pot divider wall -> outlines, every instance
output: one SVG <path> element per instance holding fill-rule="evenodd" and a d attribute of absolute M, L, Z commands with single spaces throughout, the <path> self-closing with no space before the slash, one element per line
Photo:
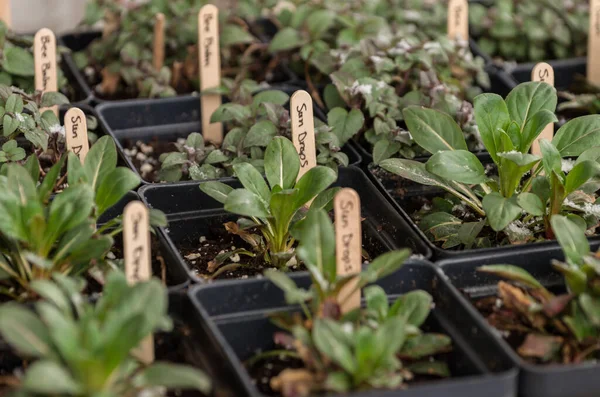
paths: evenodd
<path fill-rule="evenodd" d="M 221 204 L 200 191 L 198 182 L 163 185 L 147 185 L 139 190 L 141 200 L 150 207 L 162 210 L 169 218 L 169 227 L 160 231 L 167 241 L 169 248 L 178 260 L 179 265 L 186 270 L 192 279 L 197 282 L 205 281 L 195 274 L 184 259 L 179 247 L 193 245 L 200 246 L 199 238 L 206 235 L 213 226 L 223 229 L 222 223 L 227 220 L 236 220 L 239 216 L 226 213 Z M 383 197 L 371 183 L 361 170 L 355 167 L 340 168 L 338 181 L 333 185 L 354 188 L 361 198 L 362 214 L 366 219 L 363 223 L 363 234 L 367 236 L 366 241 L 382 241 L 385 247 L 391 248 L 409 247 L 414 253 L 429 257 L 432 253 L 423 240 L 409 227 L 407 223 Z M 224 182 L 234 187 L 240 187 L 239 181 L 231 178 Z"/>
<path fill-rule="evenodd" d="M 471 320 L 467 313 L 471 308 L 461 305 L 457 299 L 455 290 L 446 284 L 434 266 L 424 261 L 411 261 L 396 273 L 378 282 L 386 291 L 390 300 L 414 289 L 424 289 L 434 296 L 435 307 L 425 325 L 431 330 L 445 333 L 453 338 L 453 351 L 448 359 L 454 378 L 416 384 L 404 390 L 372 390 L 351 394 L 357 397 L 389 397 L 393 396 L 412 397 L 437 397 L 441 396 L 458 397 L 516 397 L 516 370 L 512 369 L 507 354 L 489 342 L 491 334 L 484 326 Z M 267 279 L 240 280 L 233 280 L 194 287 L 189 294 L 202 320 L 206 348 L 216 362 L 225 364 L 236 375 L 231 384 L 239 394 L 257 397 L 261 395 L 242 363 L 253 356 L 257 351 L 267 351 L 274 348 L 273 333 L 277 328 L 268 320 L 268 315 L 280 311 L 294 311 L 298 308 L 287 306 L 282 292 Z M 293 278 L 298 285 L 306 288 L 311 284 L 308 274 L 293 274 Z"/>
<path fill-rule="evenodd" d="M 536 245 L 522 249 L 485 255 L 479 255 L 445 260 L 437 263 L 444 274 L 445 280 L 464 293 L 459 298 L 462 305 L 470 306 L 468 313 L 472 321 L 480 327 L 487 327 L 492 336 L 489 346 L 494 348 L 500 347 L 520 371 L 519 388 L 519 397 L 595 397 L 600 395 L 600 363 L 592 362 L 576 365 L 552 365 L 546 366 L 530 364 L 523 360 L 503 338 L 500 333 L 492 329 L 482 315 L 476 310 L 467 297 L 479 298 L 496 294 L 499 277 L 475 271 L 479 266 L 497 264 L 509 264 L 522 267 L 529 272 L 546 287 L 565 288 L 562 276 L 551 268 L 551 259 L 564 260 L 563 251 L 557 245 L 551 246 L 547 245 Z M 600 243 L 592 243 L 592 250 L 598 249 Z"/>

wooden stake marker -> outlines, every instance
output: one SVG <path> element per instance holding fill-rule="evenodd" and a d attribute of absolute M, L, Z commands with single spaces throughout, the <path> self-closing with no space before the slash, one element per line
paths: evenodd
<path fill-rule="evenodd" d="M 66 144 L 68 150 L 71 150 L 80 159 L 83 165 L 89 149 L 89 145 L 87 124 L 87 120 L 85 114 L 81 109 L 73 107 L 66 112 L 64 120 Z"/>
<path fill-rule="evenodd" d="M 211 3 L 202 7 L 199 13 L 198 29 L 199 35 L 199 49 L 200 81 L 201 91 L 213 88 L 218 88 L 221 84 L 221 67 L 219 37 L 218 8 Z M 201 94 L 201 108 L 203 135 L 204 139 L 218 145 L 222 144 L 223 138 L 222 123 L 210 123 L 210 119 L 215 110 L 221 105 L 222 100 L 220 94 L 210 94 L 212 95 Z"/>
<path fill-rule="evenodd" d="M 153 65 L 156 70 L 160 70 L 164 66 L 165 50 L 165 15 L 162 13 L 158 13 L 155 18 L 154 30 L 153 51 Z"/>
<path fill-rule="evenodd" d="M 316 150 L 314 126 L 313 105 L 312 99 L 309 93 L 303 90 L 299 90 L 292 95 L 290 105 L 292 136 L 292 140 L 300 158 L 300 168 L 298 176 L 298 180 L 309 170 L 317 165 L 316 156 Z"/>
<path fill-rule="evenodd" d="M 126 277 L 129 283 L 134 284 L 141 281 L 147 281 L 152 277 L 151 264 L 151 253 L 149 212 L 146 206 L 140 201 L 134 201 L 125 206 L 123 217 L 123 233 L 124 253 L 125 269 Z M 137 347 L 133 353 L 139 360 L 147 364 L 154 361 L 154 344 L 153 337 L 149 336 Z"/>
<path fill-rule="evenodd" d="M 337 274 L 342 275 L 358 274 L 361 272 L 362 256 L 362 243 L 360 199 L 356 191 L 348 188 L 343 188 L 337 193 L 334 199 Z M 356 308 L 360 307 L 361 294 L 360 290 L 353 291 L 356 287 L 358 279 L 348 283 L 339 293 L 338 298 L 343 313 L 350 311 Z"/>
<path fill-rule="evenodd" d="M 600 84 L 600 0 L 590 0 L 590 18 L 588 40 L 587 65 L 587 80 L 596 85 Z"/>
<path fill-rule="evenodd" d="M 448 5 L 448 9 L 447 30 L 449 38 L 455 40 L 469 40 L 469 24 L 468 15 L 469 9 L 468 0 L 449 0 Z"/>
<path fill-rule="evenodd" d="M 12 28 L 12 16 L 11 9 L 10 0 L 0 0 L 0 19 L 6 24 L 8 28 Z"/>
<path fill-rule="evenodd" d="M 540 63 L 536 64 L 532 71 L 531 81 L 544 82 L 553 86 L 554 86 L 555 82 L 554 70 L 552 66 L 545 62 Z M 555 124 L 551 123 L 546 126 L 542 132 L 534 141 L 531 148 L 531 153 L 535 155 L 542 155 L 539 143 L 539 139 L 546 139 L 550 142 L 553 138 L 554 134 L 554 125 Z"/>
<path fill-rule="evenodd" d="M 56 38 L 54 34 L 50 29 L 42 28 L 36 34 L 34 38 L 35 80 L 35 84 L 36 90 L 43 92 L 58 92 L 57 66 L 57 51 Z M 51 108 L 58 117 L 58 106 Z M 40 109 L 43 111 L 46 109 Z"/>

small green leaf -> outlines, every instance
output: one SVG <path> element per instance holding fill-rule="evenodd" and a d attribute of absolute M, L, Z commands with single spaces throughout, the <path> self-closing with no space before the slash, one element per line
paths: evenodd
<path fill-rule="evenodd" d="M 465 150 L 448 150 L 435 153 L 426 163 L 426 170 L 444 179 L 469 184 L 477 184 L 485 182 L 487 179 L 483 166 L 474 154 Z"/>
<path fill-rule="evenodd" d="M 358 109 L 353 109 L 349 112 L 341 108 L 335 108 L 330 111 L 327 116 L 329 126 L 332 127 L 332 131 L 338 138 L 341 146 L 342 146 L 359 132 L 363 127 L 365 120 L 363 113 Z"/>
<path fill-rule="evenodd" d="M 44 357 L 51 353 L 51 341 L 46 327 L 36 315 L 30 310 L 13 303 L 8 303 L 0 306 L 0 332 L 5 340 L 14 348 L 25 355 L 35 357 Z"/>
<path fill-rule="evenodd" d="M 600 115 L 588 115 L 573 119 L 562 126 L 556 133 L 552 141 L 553 145 L 557 148 L 562 157 L 572 156 L 577 157 L 585 151 L 596 146 L 600 146 Z"/>
<path fill-rule="evenodd" d="M 413 106 L 404 109 L 403 113 L 405 121 L 415 141 L 423 148 L 432 154 L 442 151 L 453 150 L 468 150 L 462 130 L 450 115 L 437 110 Z"/>
<path fill-rule="evenodd" d="M 230 186 L 220 182 L 204 182 L 199 185 L 200 190 L 209 196 L 221 203 L 225 204 L 228 196 L 234 189 Z"/>
<path fill-rule="evenodd" d="M 516 197 L 514 196 L 508 199 L 496 192 L 492 192 L 484 197 L 482 202 L 483 208 L 487 216 L 489 223 L 493 230 L 498 232 L 503 230 L 505 228 L 512 222 L 518 218 L 521 213 L 521 208 L 517 203 Z"/>
<path fill-rule="evenodd" d="M 521 208 L 530 214 L 536 216 L 541 216 L 545 214 L 545 207 L 541 200 L 536 194 L 524 192 L 517 196 L 517 202 Z"/>
<path fill-rule="evenodd" d="M 433 299 L 431 295 L 425 291 L 421 290 L 416 290 L 405 294 L 398 298 L 390 309 L 389 314 L 391 316 L 400 316 L 409 324 L 419 327 L 423 324 L 429 315 L 432 307 Z"/>
<path fill-rule="evenodd" d="M 559 215 L 553 215 L 550 221 L 551 223 L 552 229 L 567 258 L 573 263 L 579 265 L 583 263 L 583 258 L 590 253 L 590 249 L 588 241 L 585 235 L 585 231 L 578 225 L 566 217 Z"/>
<path fill-rule="evenodd" d="M 32 393 L 51 394 L 79 395 L 83 392 L 83 388 L 66 368 L 55 362 L 46 360 L 42 360 L 33 363 L 28 369 L 23 380 L 22 388 Z"/>
<path fill-rule="evenodd" d="M 577 163 L 573 168 L 567 175 L 565 182 L 565 194 L 568 195 L 576 190 L 593 177 L 600 174 L 600 164 L 594 161 L 588 160 Z"/>
<path fill-rule="evenodd" d="M 250 128 L 244 140 L 243 144 L 246 149 L 253 146 L 266 147 L 273 139 L 277 134 L 277 129 L 275 125 L 270 121 L 266 120 L 262 120 L 257 123 Z"/>
<path fill-rule="evenodd" d="M 244 187 L 246 189 L 262 198 L 266 204 L 270 202 L 271 194 L 270 190 L 259 171 L 253 166 L 247 163 L 238 163 L 233 166 L 234 172 Z"/>
<path fill-rule="evenodd" d="M 354 359 L 350 346 L 344 343 L 346 338 L 340 337 L 344 332 L 341 327 L 341 324 L 329 319 L 318 319 L 314 319 L 313 330 L 313 339 L 316 347 L 325 355 L 346 371 L 354 374 L 357 364 Z"/>
<path fill-rule="evenodd" d="M 481 94 L 475 98 L 474 103 L 475 118 L 484 144 L 494 161 L 494 162 L 499 163 L 496 154 L 499 150 L 496 143 L 499 139 L 497 136 L 499 130 L 507 131 L 511 120 L 509 115 L 507 106 L 502 97 L 496 94 Z"/>
<path fill-rule="evenodd" d="M 273 38 L 269 46 L 269 52 L 276 52 L 290 50 L 299 47 L 304 44 L 305 41 L 297 30 L 288 27 L 280 30 Z"/>
<path fill-rule="evenodd" d="M 261 218 L 267 218 L 270 214 L 265 202 L 257 195 L 245 189 L 236 189 L 229 193 L 225 202 L 224 208 L 229 212 L 235 213 L 240 215 Z"/>
<path fill-rule="evenodd" d="M 498 265 L 494 265 L 482 266 L 477 269 L 478 271 L 497 275 L 498 276 L 509 280 L 518 282 L 526 286 L 538 289 L 542 289 L 544 288 L 530 273 L 523 269 L 517 266 L 505 264 L 500 264 Z"/>
<path fill-rule="evenodd" d="M 298 287 L 294 281 L 287 275 L 279 270 L 272 269 L 268 269 L 264 272 L 264 276 L 280 288 L 284 292 L 286 303 L 291 305 L 303 303 L 310 299 L 312 296 L 311 292 Z"/>
<path fill-rule="evenodd" d="M 283 189 L 291 189 L 295 184 L 300 167 L 300 160 L 295 148 L 291 141 L 282 137 L 275 137 L 267 147 L 264 160 L 265 171 L 266 177 L 271 187 L 279 186 Z"/>

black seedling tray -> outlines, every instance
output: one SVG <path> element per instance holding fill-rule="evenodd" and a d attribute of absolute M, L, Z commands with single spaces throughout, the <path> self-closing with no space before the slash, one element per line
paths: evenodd
<path fill-rule="evenodd" d="M 212 227 L 216 226 L 222 229 L 222 223 L 227 220 L 237 219 L 239 216 L 228 214 L 223 210 L 223 205 L 200 191 L 198 182 L 163 185 L 146 185 L 139 190 L 141 200 L 151 208 L 162 210 L 169 218 L 169 227 L 161 230 L 179 264 L 195 282 L 201 283 L 206 281 L 192 272 L 178 249 L 179 244 L 190 244 L 199 243 L 200 236 L 206 236 Z M 355 167 L 340 169 L 338 181 L 333 185 L 354 188 L 361 198 L 362 216 L 367 219 L 363 222 L 363 229 L 368 241 L 383 241 L 388 249 L 392 248 L 409 247 L 416 253 L 430 258 L 431 252 L 427 245 L 376 189 L 361 170 Z M 231 178 L 224 182 L 234 187 L 241 187 L 240 182 Z M 378 245 L 374 243 L 373 247 L 377 250 Z"/>
<path fill-rule="evenodd" d="M 184 138 L 193 132 L 201 132 L 201 115 L 199 97 L 190 96 L 184 97 L 171 98 L 158 101 L 151 99 L 101 104 L 97 109 L 101 122 L 109 133 L 115 140 L 121 158 L 129 168 L 136 172 L 144 184 L 153 183 L 142 178 L 131 158 L 124 153 L 126 142 L 140 140 L 144 142 L 149 142 L 156 138 L 163 142 L 174 142 L 179 138 Z M 349 165 L 360 165 L 361 157 L 352 146 L 346 145 L 342 150 L 349 156 Z M 296 87 L 284 85 L 269 88 L 283 91 L 290 95 L 297 91 Z M 321 111 L 315 106 L 315 119 L 327 120 Z"/>
<path fill-rule="evenodd" d="M 486 255 L 474 255 L 467 257 L 445 260 L 437 263 L 446 276 L 445 280 L 466 294 L 459 297 L 462 304 L 471 306 L 468 314 L 473 322 L 479 327 L 485 326 L 491 329 L 484 317 L 477 311 L 465 295 L 477 298 L 493 295 L 497 292 L 496 284 L 502 279 L 489 274 L 477 272 L 477 268 L 484 265 L 505 264 L 520 266 L 529 272 L 546 287 L 565 288 L 562 276 L 551 268 L 551 259 L 564 260 L 563 251 L 556 245 L 544 245 L 540 244 L 509 252 L 497 252 Z M 556 365 L 546 366 L 530 364 L 521 358 L 495 329 L 489 347 L 498 346 L 509 356 L 514 366 L 520 367 L 519 396 L 524 397 L 596 397 L 600 395 L 600 364 L 592 362 L 578 365 Z M 597 249 L 600 243 L 592 243 L 592 250 Z"/>
<path fill-rule="evenodd" d="M 404 390 L 375 390 L 352 393 L 353 397 L 483 397 L 516 397 L 516 386 L 517 371 L 512 368 L 508 355 L 497 346 L 490 343 L 492 336 L 490 330 L 483 324 L 473 321 L 468 312 L 474 309 L 459 303 L 457 292 L 445 282 L 440 273 L 426 261 L 410 261 L 399 271 L 378 282 L 387 293 L 390 300 L 415 289 L 423 289 L 433 295 L 435 306 L 426 324 L 428 330 L 446 333 L 452 338 L 454 349 L 449 359 L 451 370 L 456 378 L 416 384 Z M 259 352 L 274 349 L 273 333 L 276 329 L 268 318 L 269 314 L 285 311 L 298 311 L 297 307 L 286 305 L 282 291 L 266 279 L 243 280 L 229 280 L 221 283 L 196 286 L 190 290 L 189 295 L 202 319 L 204 330 L 203 340 L 214 361 L 226 366 L 236 376 L 229 381 L 237 394 L 255 397 L 263 396 L 256 387 L 242 363 Z M 299 286 L 306 288 L 311 284 L 307 274 L 295 274 L 291 276 Z"/>

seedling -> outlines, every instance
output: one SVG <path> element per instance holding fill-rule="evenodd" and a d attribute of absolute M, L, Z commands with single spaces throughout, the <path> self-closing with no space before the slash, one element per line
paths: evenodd
<path fill-rule="evenodd" d="M 543 82 L 531 82 L 519 85 L 504 100 L 496 94 L 482 94 L 475 99 L 475 116 L 482 139 L 496 167 L 497 177 L 488 176 L 482 163 L 473 153 L 469 152 L 460 127 L 450 116 L 436 110 L 417 107 L 410 107 L 404 110 L 404 116 L 414 141 L 433 156 L 425 164 L 406 159 L 388 159 L 379 164 L 386 170 L 418 183 L 438 187 L 447 191 L 454 197 L 448 201 L 438 199 L 435 210 L 420 220 L 420 226 L 434 241 L 441 242 L 444 249 L 462 245 L 467 247 L 491 245 L 488 236 L 478 236 L 487 224 L 495 232 L 502 232 L 511 243 L 521 243 L 543 238 L 555 238 L 550 223 L 551 216 L 562 214 L 575 217 L 593 232 L 598 222 L 595 203 L 594 179 L 600 169 L 597 161 L 600 142 L 600 116 L 585 116 L 570 121 L 560 128 L 552 141 L 540 140 L 541 157 L 529 153 L 532 144 L 547 125 L 557 121 L 555 114 L 557 96 L 554 88 Z M 561 162 L 563 157 L 575 157 L 574 161 Z M 505 241 L 500 234 L 499 243 Z"/>
<path fill-rule="evenodd" d="M 281 91 L 269 90 L 258 92 L 259 88 L 256 82 L 247 79 L 238 84 L 224 78 L 224 86 L 220 91 L 232 100 L 220 106 L 212 116 L 211 122 L 223 122 L 228 131 L 220 148 L 206 142 L 201 134 L 195 132 L 189 135 L 184 144 L 176 143 L 177 152 L 165 153 L 160 156 L 161 166 L 159 180 L 176 181 L 181 179 L 204 180 L 233 175 L 233 165 L 246 161 L 264 174 L 264 159 L 266 147 L 275 136 L 291 137 L 291 114 L 283 107 L 289 100 L 289 95 Z M 328 114 L 328 125 L 315 119 L 317 163 L 335 169 L 339 166 L 347 166 L 349 162 L 348 156 L 340 150 L 350 138 L 360 130 L 363 121 L 362 114 L 357 111 L 349 112 L 343 109 L 337 109 Z"/>
<path fill-rule="evenodd" d="M 553 260 L 552 267 L 563 274 L 567 290 L 558 294 L 551 291 L 524 269 L 513 265 L 493 265 L 479 267 L 479 271 L 493 274 L 507 280 L 498 283 L 498 296 L 501 300 L 501 305 L 494 304 L 494 310 L 487 320 L 495 327 L 504 331 L 517 332 L 525 337 L 517 352 L 526 359 L 544 363 L 579 363 L 597 358 L 600 348 L 600 253 L 590 253 L 590 248 L 584 230 L 578 222 L 557 214 L 550 221 L 565 255 L 565 261 Z"/>
<path fill-rule="evenodd" d="M 375 259 L 358 274 L 347 276 L 339 275 L 336 268 L 336 248 L 334 228 L 326 211 L 322 209 L 311 210 L 306 219 L 294 234 L 299 241 L 298 255 L 310 273 L 312 282 L 310 289 L 299 288 L 286 274 L 275 270 L 269 270 L 264 274 L 284 291 L 286 302 L 291 305 L 300 305 L 304 316 L 294 313 L 282 313 L 273 317 L 275 324 L 284 330 L 275 334 L 275 342 L 286 350 L 269 351 L 254 357 L 248 365 L 252 365 L 263 358 L 277 356 L 293 357 L 301 360 L 303 367 L 299 369 L 286 369 L 270 381 L 271 387 L 286 397 L 312 395 L 319 392 L 335 392 L 342 393 L 373 388 L 384 389 L 396 389 L 404 386 L 417 374 L 446 377 L 450 375 L 446 364 L 435 359 L 435 355 L 451 348 L 451 339 L 443 334 L 424 333 L 420 328 L 429 315 L 432 305 L 432 298 L 427 292 L 418 290 L 405 294 L 390 306 L 383 288 L 371 284 L 401 268 L 411 252 L 407 249 L 385 253 Z M 367 307 L 342 314 L 339 291 L 355 281 L 355 291 L 363 290 Z"/>
<path fill-rule="evenodd" d="M 300 167 L 299 157 L 292 143 L 283 137 L 275 137 L 266 148 L 264 168 L 267 181 L 266 183 L 259 170 L 247 163 L 234 164 L 233 168 L 244 189 L 234 189 L 228 185 L 218 182 L 208 182 L 200 184 L 201 190 L 224 205 L 225 210 L 243 216 L 238 222 L 226 225 L 229 231 L 238 235 L 251 245 L 254 252 L 241 249 L 230 251 L 216 258 L 213 262 L 214 270 L 235 254 L 253 256 L 262 255 L 267 263 L 282 270 L 294 255 L 294 247 L 295 241 L 290 232 L 304 217 L 304 206 L 312 200 L 311 208 L 321 208 L 327 206 L 333 197 L 334 189 L 327 189 L 337 178 L 336 172 L 326 167 L 318 166 L 311 169 L 301 178 L 297 180 Z M 232 263 L 226 267 L 222 267 L 214 277 L 226 270 L 245 266 L 241 263 Z"/>
<path fill-rule="evenodd" d="M 586 56 L 587 48 L 588 27 L 590 23 L 589 0 L 576 0 L 567 2 L 551 0 L 534 1 L 498 0 L 490 8 L 483 4 L 473 3 L 470 7 L 470 21 L 472 32 L 483 52 L 505 61 L 533 62 Z"/>
<path fill-rule="evenodd" d="M 83 164 L 72 152 L 62 157 L 48 172 L 38 186 L 40 169 L 35 156 L 30 157 L 25 166 L 10 164 L 4 166 L 0 178 L 0 230 L 1 238 L 0 272 L 1 276 L 0 293 L 17 300 L 26 300 L 32 297 L 31 283 L 36 280 L 48 280 L 54 272 L 66 275 L 82 275 L 104 263 L 105 255 L 113 245 L 112 236 L 120 232 L 120 220 L 116 219 L 99 228 L 95 227 L 99 217 L 115 204 L 129 191 L 138 186 L 139 180 L 133 172 L 125 168 L 116 166 L 117 156 L 114 141 L 109 137 L 103 137 L 91 149 Z M 67 162 L 69 186 L 51 200 L 51 196 L 65 162 Z"/>
<path fill-rule="evenodd" d="M 98 396 L 103 395 L 131 397 L 143 395 L 163 396 L 165 389 L 192 389 L 207 393 L 211 390 L 211 381 L 203 372 L 188 366 L 162 362 L 145 365 L 134 358 L 131 352 L 142 340 L 156 332 L 170 331 L 173 327 L 171 319 L 167 316 L 168 298 L 166 289 L 156 279 L 129 286 L 123 273 L 115 271 L 109 274 L 103 293 L 97 303 L 91 303 L 81 292 L 85 286 L 84 280 L 71 278 L 55 273 L 52 280 L 37 280 L 32 285 L 32 289 L 44 299 L 34 305 L 35 309 L 14 303 L 10 303 L 0 307 L 0 332 L 5 340 L 24 357 L 35 360 L 27 368 L 17 388 L 19 395 L 28 396 L 50 395 L 73 396 Z"/>
<path fill-rule="evenodd" d="M 489 86 L 489 78 L 484 69 L 484 59 L 473 57 L 465 41 L 457 41 L 441 36 L 434 41 L 413 35 L 398 34 L 387 36 L 386 41 L 366 40 L 361 45 L 338 51 L 338 57 L 341 67 L 330 76 L 336 87 L 327 87 L 324 97 L 327 106 L 337 112 L 343 111 L 337 107 L 348 107 L 353 109 L 350 114 L 356 117 L 363 116 L 365 121 L 362 133 L 365 140 L 372 145 L 374 162 L 378 163 L 390 157 L 412 158 L 424 154 L 409 132 L 404 127 L 403 109 L 411 105 L 420 105 L 448 112 L 462 128 L 470 148 L 475 149 L 481 146 L 475 126 L 472 106 L 468 101 L 482 91 L 477 86 Z"/>

